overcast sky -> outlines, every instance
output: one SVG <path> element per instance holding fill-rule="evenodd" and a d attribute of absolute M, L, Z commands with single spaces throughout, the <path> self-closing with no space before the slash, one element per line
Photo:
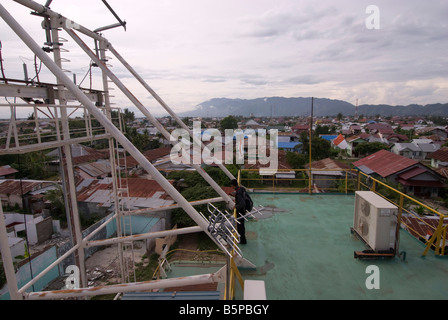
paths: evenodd
<path fill-rule="evenodd" d="M 220 97 L 245 99 L 274 96 L 295 97 L 314 97 L 344 100 L 354 104 L 379 104 L 406 105 L 411 104 L 446 103 L 448 94 L 448 1 L 436 0 L 427 1 L 329 0 L 314 1 L 294 0 L 129 0 L 107 0 L 120 17 L 127 22 L 127 29 L 118 28 L 102 33 L 171 108 L 178 112 L 186 111 L 206 100 Z M 51 9 L 92 30 L 117 21 L 100 0 L 53 0 Z M 23 79 L 22 63 L 26 62 L 32 78 L 33 54 L 23 46 L 4 21 L 0 18 L 0 37 L 6 77 Z M 41 46 L 45 40 L 40 18 L 29 14 L 30 10 L 9 0 L 1 3 L 33 36 Z M 112 69 L 154 114 L 160 113 L 161 108 L 142 87 L 135 84 L 116 59 L 111 61 Z M 73 40 L 64 45 L 71 52 L 64 56 L 72 61 L 64 63 L 64 68 L 76 74 L 79 83 L 87 72 L 90 60 L 74 47 Z M 373 14 L 365 9 L 370 5 L 375 5 L 379 10 L 379 29 L 368 29 L 365 21 Z M 132 106 L 131 102 L 125 101 L 115 92 L 117 105 L 125 107 Z M 82 86 L 89 86 L 86 78 Z"/>

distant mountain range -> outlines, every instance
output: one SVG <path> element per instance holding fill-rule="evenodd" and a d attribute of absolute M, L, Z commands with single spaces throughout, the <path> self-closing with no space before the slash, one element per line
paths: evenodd
<path fill-rule="evenodd" d="M 241 99 L 215 98 L 204 102 L 196 106 L 195 110 L 178 114 L 183 117 L 189 116 L 202 117 L 224 117 L 230 115 L 239 115 L 247 117 L 253 115 L 254 117 L 305 116 L 309 116 L 311 112 L 311 98 L 299 97 L 294 98 L 274 97 L 266 97 L 268 98 Z M 443 104 L 437 103 L 438 104 L 397 106 L 387 105 L 358 105 L 358 115 L 363 115 L 368 117 L 372 117 L 377 115 L 386 116 L 448 116 L 448 103 Z M 355 115 L 355 105 L 345 101 L 322 98 L 314 98 L 313 109 L 313 115 L 317 117 L 330 116 L 336 116 L 339 112 L 345 116 Z"/>

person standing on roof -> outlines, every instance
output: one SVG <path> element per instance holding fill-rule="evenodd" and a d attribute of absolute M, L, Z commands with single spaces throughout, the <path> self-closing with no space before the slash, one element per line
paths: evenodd
<path fill-rule="evenodd" d="M 235 189 L 235 208 L 237 212 L 237 217 L 244 216 L 246 212 L 246 205 L 245 198 L 244 194 L 246 191 L 244 187 L 238 185 L 237 179 L 233 179 L 231 182 L 232 185 Z M 245 234 L 245 224 L 244 226 L 245 219 L 241 218 L 242 219 L 238 219 L 237 228 L 238 233 L 240 236 L 240 244 L 246 244 L 247 242 Z"/>

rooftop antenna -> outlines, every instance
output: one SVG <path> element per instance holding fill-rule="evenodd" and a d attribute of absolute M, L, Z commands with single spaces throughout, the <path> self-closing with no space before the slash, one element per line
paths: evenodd
<path fill-rule="evenodd" d="M 358 120 L 358 99 L 356 100 L 355 113 L 355 120 Z"/>
<path fill-rule="evenodd" d="M 98 28 L 92 31 L 99 33 L 97 32 L 99 32 L 117 27 L 122 26 L 125 30 L 126 32 L 126 22 L 121 20 L 120 18 L 111 7 L 107 2 L 106 0 L 101 0 L 110 11 L 118 21 L 118 23 Z"/>

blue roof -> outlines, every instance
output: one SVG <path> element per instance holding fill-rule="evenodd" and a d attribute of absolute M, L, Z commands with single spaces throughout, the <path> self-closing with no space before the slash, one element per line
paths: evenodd
<path fill-rule="evenodd" d="M 296 147 L 297 146 L 303 144 L 300 142 L 278 142 L 278 148 L 291 149 Z"/>
<path fill-rule="evenodd" d="M 331 142 L 333 140 L 339 136 L 337 135 L 320 135 L 320 138 L 327 140 Z"/>

